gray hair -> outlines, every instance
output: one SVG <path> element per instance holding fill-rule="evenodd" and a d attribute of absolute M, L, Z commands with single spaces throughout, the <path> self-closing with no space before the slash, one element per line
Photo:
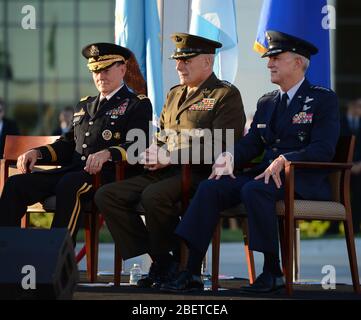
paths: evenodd
<path fill-rule="evenodd" d="M 310 60 L 304 56 L 297 53 L 291 52 L 295 57 L 299 57 L 301 59 L 302 63 L 302 68 L 304 72 L 305 74 L 310 64 Z"/>

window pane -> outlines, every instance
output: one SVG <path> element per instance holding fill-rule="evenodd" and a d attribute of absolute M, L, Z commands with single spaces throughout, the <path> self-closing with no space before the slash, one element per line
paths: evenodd
<path fill-rule="evenodd" d="M 98 22 L 107 23 L 113 23 L 114 19 L 115 1 L 113 0 L 104 0 L 100 1 L 94 0 L 81 0 L 80 3 L 80 23 L 100 23 Z"/>
<path fill-rule="evenodd" d="M 5 78 L 8 78 L 8 73 L 9 68 L 8 59 L 4 45 L 4 43 L 3 32 L 0 31 L 0 98 L 3 98 L 5 93 L 4 92 L 4 86 Z M 0 28 L 1 31 L 2 28 Z M 1 12 L 0 14 L 1 16 Z"/>
<path fill-rule="evenodd" d="M 80 43 L 78 48 L 78 52 L 81 53 L 82 48 L 87 45 L 91 43 L 98 42 L 114 42 L 113 36 L 114 32 L 113 29 L 105 27 L 100 28 L 96 27 L 92 28 L 82 27 L 80 29 Z M 85 58 L 82 58 L 80 64 L 80 79 L 89 79 L 89 71 L 86 66 L 86 62 Z"/>
<path fill-rule="evenodd" d="M 58 23 L 73 23 L 74 19 L 75 5 L 75 1 L 71 1 L 48 0 L 44 1 L 44 22 L 47 23 L 53 23 L 54 21 Z"/>
<path fill-rule="evenodd" d="M 3 27 L 3 25 L 2 25 L 4 21 L 3 17 L 4 15 L 4 0 L 0 0 L 0 30 L 4 30 L 2 29 Z"/>
<path fill-rule="evenodd" d="M 89 81 L 82 81 L 80 84 L 80 96 L 79 98 L 87 96 L 95 96 L 99 93 L 96 88 L 94 84 L 91 76 L 89 76 Z"/>
<path fill-rule="evenodd" d="M 25 30 L 21 28 L 9 28 L 9 59 L 13 74 L 14 80 L 25 79 L 35 79 L 38 77 L 39 69 L 39 37 L 40 31 L 39 29 L 33 30 Z"/>
<path fill-rule="evenodd" d="M 46 79 L 59 78 L 73 78 L 75 73 L 75 68 L 74 53 L 76 49 L 74 41 L 74 30 L 73 28 L 53 26 L 51 27 L 46 27 L 44 31 L 44 46 L 43 50 L 45 59 L 44 63 L 45 77 Z"/>

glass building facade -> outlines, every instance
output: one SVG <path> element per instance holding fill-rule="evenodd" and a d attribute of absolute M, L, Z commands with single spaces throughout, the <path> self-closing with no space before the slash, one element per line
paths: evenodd
<path fill-rule="evenodd" d="M 86 60 L 81 54 L 81 49 L 86 45 L 93 42 L 114 42 L 114 18 L 115 0 L 0 0 L 0 97 L 4 99 L 7 106 L 7 116 L 16 119 L 23 134 L 50 134 L 56 124 L 58 111 L 68 105 L 74 106 L 82 96 L 97 95 L 91 76 L 86 66 Z"/>

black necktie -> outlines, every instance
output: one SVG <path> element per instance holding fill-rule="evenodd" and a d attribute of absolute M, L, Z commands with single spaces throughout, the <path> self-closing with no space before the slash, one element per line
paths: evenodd
<path fill-rule="evenodd" d="M 287 105 L 288 97 L 287 93 L 284 93 L 281 98 L 276 108 L 273 122 L 274 124 L 274 130 L 277 129 L 278 126 L 280 122 L 280 120 L 283 116 L 287 109 Z"/>
<path fill-rule="evenodd" d="M 104 104 L 108 101 L 106 98 L 102 98 L 104 99 L 100 100 L 96 109 L 95 113 L 99 111 Z"/>
<path fill-rule="evenodd" d="M 108 100 L 106 98 L 104 98 L 99 102 L 98 111 Z"/>

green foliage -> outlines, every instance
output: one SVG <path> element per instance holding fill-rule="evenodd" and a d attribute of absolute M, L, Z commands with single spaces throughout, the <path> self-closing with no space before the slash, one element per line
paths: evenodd
<path fill-rule="evenodd" d="M 319 238 L 325 236 L 325 231 L 330 227 L 330 222 L 326 221 L 315 221 L 309 222 L 303 221 L 299 223 L 301 234 L 301 238 L 304 239 Z M 49 213 L 42 213 L 40 214 L 32 214 L 30 217 L 30 225 L 37 228 L 50 228 L 53 216 L 53 214 Z M 221 233 L 221 242 L 239 242 L 243 241 L 243 235 L 241 229 L 223 229 Z M 100 230 L 99 236 L 100 242 L 109 243 L 113 242 L 112 236 L 106 226 Z M 80 230 L 77 237 L 77 241 L 84 242 L 84 234 L 83 230 Z M 341 223 L 340 225 L 339 236 L 344 234 L 343 226 Z"/>
<path fill-rule="evenodd" d="M 30 225 L 31 227 L 40 228 L 50 228 L 52 222 L 53 216 L 53 214 L 51 213 L 37 213 L 35 214 L 31 214 L 30 217 Z"/>

